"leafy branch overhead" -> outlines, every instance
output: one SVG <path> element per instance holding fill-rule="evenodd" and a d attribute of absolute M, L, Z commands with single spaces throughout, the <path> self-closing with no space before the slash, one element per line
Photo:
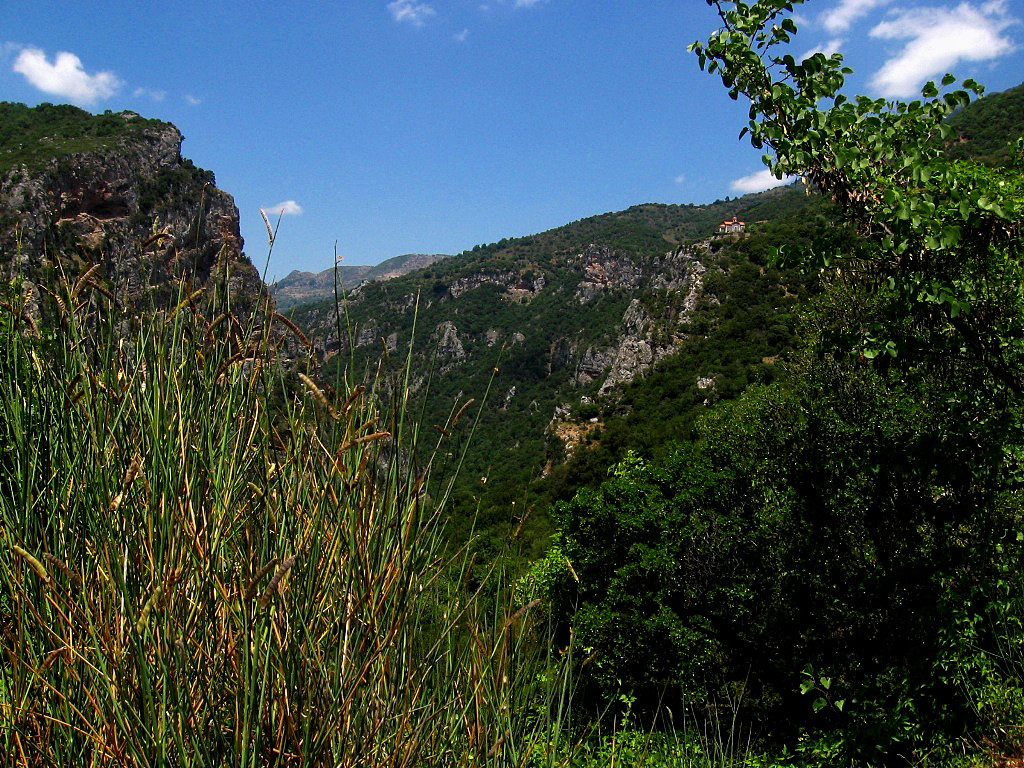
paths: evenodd
<path fill-rule="evenodd" d="M 839 54 L 816 53 L 799 61 L 786 50 L 798 28 L 789 15 L 801 0 L 760 0 L 755 3 L 708 1 L 717 10 L 723 26 L 706 41 L 690 45 L 702 68 L 720 75 L 732 98 L 746 97 L 750 102 L 749 123 L 742 131 L 755 147 L 769 150 L 763 159 L 776 176 L 800 175 L 810 190 L 833 197 L 870 247 L 844 260 L 846 268 L 870 279 L 889 304 L 889 319 L 910 317 L 933 338 L 915 341 L 930 347 L 936 335 L 956 338 L 952 350 L 963 346 L 993 374 L 1001 387 L 1020 393 L 1024 333 L 1021 290 L 1020 241 L 1024 196 L 1019 170 L 1024 166 L 1024 145 L 1018 143 L 1010 169 L 996 169 L 948 159 L 949 117 L 983 92 L 981 86 L 969 79 L 957 90 L 952 74 L 922 88 L 922 99 L 907 103 L 860 97 L 850 100 L 842 91 L 850 71 Z M 890 323 L 883 336 L 865 333 L 862 348 L 867 357 L 908 351 L 916 342 Z M 833 265 L 831 253 L 809 261 L 815 266 Z"/>

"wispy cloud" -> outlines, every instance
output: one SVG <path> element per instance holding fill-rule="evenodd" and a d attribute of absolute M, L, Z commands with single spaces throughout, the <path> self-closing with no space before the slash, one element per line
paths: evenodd
<path fill-rule="evenodd" d="M 541 0 L 514 0 L 513 8 L 529 8 L 534 6 L 543 1 Z"/>
<path fill-rule="evenodd" d="M 64 98 L 76 104 L 89 105 L 112 96 L 121 88 L 122 83 L 112 72 L 104 71 L 93 74 L 86 72 L 79 57 L 69 52 L 58 52 L 51 64 L 43 50 L 29 47 L 20 51 L 13 65 L 13 71 L 23 75 L 31 85 L 46 93 Z"/>
<path fill-rule="evenodd" d="M 891 0 L 840 0 L 836 6 L 822 15 L 821 20 L 824 27 L 830 34 L 836 34 L 848 30 L 854 22 L 878 7 L 888 4 Z"/>
<path fill-rule="evenodd" d="M 0 47 L 0 59 L 2 59 L 6 62 L 10 57 L 24 49 L 25 46 L 11 41 L 5 41 Z"/>
<path fill-rule="evenodd" d="M 674 183 L 679 184 L 684 184 L 687 178 L 685 174 L 678 174 L 674 179 Z"/>
<path fill-rule="evenodd" d="M 189 106 L 197 106 L 202 103 L 201 99 L 191 94 L 185 94 L 183 98 Z"/>
<path fill-rule="evenodd" d="M 846 41 L 842 38 L 834 38 L 807 51 L 802 55 L 801 59 L 806 59 L 817 53 L 822 53 L 827 57 L 839 52 Z"/>
<path fill-rule="evenodd" d="M 304 209 L 295 201 L 290 199 L 261 209 L 268 215 L 284 216 L 293 215 L 301 215 Z"/>
<path fill-rule="evenodd" d="M 464 29 L 457 33 L 452 36 L 454 40 L 460 43 L 464 43 L 468 38 L 470 32 L 468 28 L 464 28 Z"/>
<path fill-rule="evenodd" d="M 874 27 L 870 33 L 873 38 L 889 40 L 909 40 L 898 55 L 886 62 L 872 78 L 871 86 L 885 98 L 904 98 L 916 95 L 926 80 L 943 74 L 963 61 L 985 61 L 1008 54 L 1017 47 L 1003 32 L 1017 21 L 1009 15 L 1006 0 L 990 0 L 978 6 L 966 1 L 953 8 L 922 7 L 900 11 Z"/>
<path fill-rule="evenodd" d="M 792 181 L 792 177 L 785 177 L 782 179 L 778 179 L 767 169 L 765 169 L 746 176 L 742 177 L 731 182 L 730 187 L 733 191 L 744 194 L 762 191 L 787 184 Z"/>
<path fill-rule="evenodd" d="M 166 91 L 162 90 L 142 87 L 136 87 L 132 93 L 133 97 L 138 98 L 146 97 L 157 102 L 163 102 L 167 96 Z"/>
<path fill-rule="evenodd" d="M 396 22 L 412 24 L 414 26 L 423 26 L 427 19 L 436 15 L 434 8 L 425 3 L 418 3 L 411 0 L 394 0 L 386 6 Z"/>

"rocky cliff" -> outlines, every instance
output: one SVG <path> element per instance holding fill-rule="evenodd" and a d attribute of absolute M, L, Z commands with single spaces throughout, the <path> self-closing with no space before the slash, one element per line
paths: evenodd
<path fill-rule="evenodd" d="M 237 208 L 231 196 L 216 187 L 213 173 L 198 168 L 181 156 L 182 134 L 172 125 L 142 118 L 131 111 L 94 116 L 72 107 L 45 105 L 33 109 L 4 103 L 0 116 L 10 134 L 12 120 L 20 120 L 22 141 L 16 147 L 11 142 L 0 157 L 0 268 L 8 279 L 19 278 L 28 284 L 50 285 L 63 275 L 73 278 L 94 264 L 110 292 L 125 306 L 141 306 L 173 296 L 184 282 L 191 290 L 221 285 L 237 313 L 248 312 L 265 289 L 259 274 L 244 255 Z"/>
<path fill-rule="evenodd" d="M 708 245 L 707 241 L 669 251 L 653 259 L 595 244 L 575 253 L 553 258 L 544 272 L 529 268 L 509 269 L 484 265 L 477 269 L 461 271 L 448 280 L 436 279 L 428 287 L 420 281 L 394 284 L 391 291 L 356 289 L 346 310 L 355 322 L 351 338 L 338 339 L 333 305 L 304 308 L 298 315 L 327 361 L 339 352 L 350 354 L 353 347 L 395 350 L 416 309 L 431 324 L 430 346 L 445 373 L 483 356 L 496 346 L 515 347 L 532 338 L 531 346 L 542 343 L 543 374 L 584 393 L 595 388 L 600 396 L 650 370 L 656 362 L 675 351 L 686 335 L 681 331 L 701 294 Z"/>

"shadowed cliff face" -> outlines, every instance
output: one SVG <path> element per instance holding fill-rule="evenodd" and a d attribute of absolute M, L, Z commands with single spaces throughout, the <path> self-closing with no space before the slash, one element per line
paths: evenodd
<path fill-rule="evenodd" d="M 72 278 L 94 264 L 112 292 L 123 305 L 141 307 L 177 294 L 183 279 L 191 291 L 223 280 L 236 314 L 248 314 L 264 287 L 259 274 L 243 253 L 238 210 L 231 196 L 215 187 L 213 173 L 197 168 L 181 155 L 182 135 L 174 126 L 123 113 L 125 133 L 109 137 L 83 152 L 57 153 L 43 163 L 15 165 L 0 176 L 0 266 L 8 279 L 17 276 L 31 283 L 48 284 L 63 274 Z M 51 138 L 43 136 L 35 150 L 37 156 Z M 156 233 L 166 234 L 143 249 L 143 244 Z"/>

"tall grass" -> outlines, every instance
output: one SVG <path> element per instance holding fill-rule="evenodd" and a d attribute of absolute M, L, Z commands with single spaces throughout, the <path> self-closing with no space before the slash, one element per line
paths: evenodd
<path fill-rule="evenodd" d="M 526 764 L 544 737 L 544 698 L 531 663 L 525 612 L 497 589 L 486 600 L 465 586 L 466 563 L 442 545 L 449 480 L 414 462 L 419 431 L 408 419 L 403 395 L 385 407 L 361 387 L 334 389 L 317 384 L 310 370 L 289 373 L 279 365 L 275 342 L 290 332 L 264 310 L 243 323 L 223 298 L 182 292 L 179 304 L 141 317 L 118 313 L 94 276 L 63 287 L 53 302 L 59 309 L 59 326 L 39 334 L 29 325 L 16 296 L 0 312 L 6 342 L 0 359 L 0 763 L 36 766 L 376 766 Z"/>
<path fill-rule="evenodd" d="M 537 602 L 515 597 L 512 575 L 482 569 L 445 538 L 454 447 L 441 438 L 426 452 L 409 397 L 409 371 L 390 382 L 319 382 L 310 361 L 283 361 L 278 347 L 303 340 L 300 331 L 266 305 L 239 318 L 222 288 L 207 295 L 182 283 L 176 304 L 138 315 L 120 310 L 94 268 L 49 294 L 50 325 L 36 327 L 18 290 L 0 305 L 0 495 L 0 765 L 35 766 L 473 766 L 722 765 L 729 763 L 686 733 L 669 737 L 626 729 L 607 735 L 574 726 L 573 653 L 552 648 L 533 619 Z M 473 411 L 457 404 L 440 434 L 455 435 L 473 422 Z M 423 455 L 443 457 L 446 476 L 440 474 Z"/>

